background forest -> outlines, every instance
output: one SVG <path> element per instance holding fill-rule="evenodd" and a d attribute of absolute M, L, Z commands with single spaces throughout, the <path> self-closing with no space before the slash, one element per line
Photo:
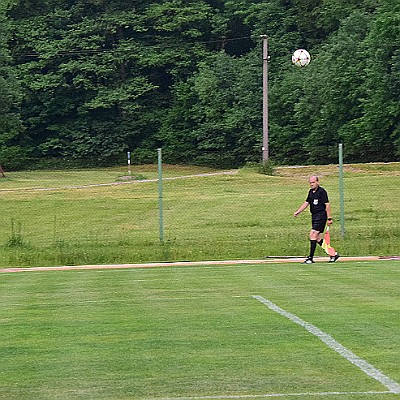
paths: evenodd
<path fill-rule="evenodd" d="M 134 163 L 154 162 L 157 147 L 162 147 L 165 163 L 187 163 L 217 167 L 234 167 L 261 160 L 262 130 L 262 43 L 259 35 L 266 34 L 269 38 L 269 127 L 270 155 L 275 164 L 336 163 L 338 143 L 344 143 L 345 162 L 397 161 L 400 155 L 400 3 L 396 0 L 158 0 L 0 0 L 0 164 L 7 169 L 17 169 L 28 165 L 55 165 L 69 160 L 68 165 L 105 165 L 125 161 L 127 151 L 131 151 Z M 306 48 L 313 59 L 309 67 L 297 68 L 291 64 L 291 53 L 298 48 Z"/>

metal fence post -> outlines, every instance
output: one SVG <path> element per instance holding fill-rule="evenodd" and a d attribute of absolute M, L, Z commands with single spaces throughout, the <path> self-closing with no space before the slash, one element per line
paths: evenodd
<path fill-rule="evenodd" d="M 344 195 L 343 174 L 343 145 L 341 142 L 339 145 L 339 183 L 340 205 L 340 216 L 341 234 L 344 239 L 345 233 L 345 226 L 344 205 Z"/>
<path fill-rule="evenodd" d="M 164 240 L 164 236 L 163 215 L 163 189 L 162 168 L 162 151 L 160 147 L 158 150 L 158 182 L 159 204 L 159 235 L 160 241 L 162 244 Z"/>

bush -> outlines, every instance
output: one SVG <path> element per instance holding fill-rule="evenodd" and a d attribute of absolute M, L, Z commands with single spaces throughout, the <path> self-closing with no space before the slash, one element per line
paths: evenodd
<path fill-rule="evenodd" d="M 7 147 L 3 146 L 5 147 L 0 147 L 0 164 L 4 169 L 5 171 L 10 170 L 18 170 L 25 169 L 27 164 L 29 164 L 29 155 L 27 150 L 19 146 L 13 146 Z"/>

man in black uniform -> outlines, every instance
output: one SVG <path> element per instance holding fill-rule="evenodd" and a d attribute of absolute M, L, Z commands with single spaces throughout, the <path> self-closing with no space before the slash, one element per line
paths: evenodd
<path fill-rule="evenodd" d="M 322 245 L 323 241 L 322 234 L 324 231 L 326 223 L 330 226 L 332 223 L 331 208 L 326 190 L 319 186 L 318 176 L 311 176 L 309 180 L 310 188 L 307 198 L 294 214 L 294 217 L 296 217 L 309 206 L 312 218 L 312 227 L 310 233 L 310 253 L 304 263 L 309 264 L 314 263 L 313 259 L 317 244 Z M 339 258 L 339 254 L 337 252 L 335 255 L 330 257 L 330 262 L 334 262 Z"/>

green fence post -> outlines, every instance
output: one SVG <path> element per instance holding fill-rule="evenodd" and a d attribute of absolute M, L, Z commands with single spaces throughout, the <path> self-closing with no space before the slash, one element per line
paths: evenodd
<path fill-rule="evenodd" d="M 163 243 L 164 239 L 163 215 L 163 189 L 162 168 L 162 152 L 160 147 L 158 150 L 158 181 L 159 203 L 159 234 L 160 242 Z"/>
<path fill-rule="evenodd" d="M 341 142 L 339 145 L 339 182 L 340 204 L 340 216 L 341 234 L 344 239 L 345 233 L 345 226 L 344 205 L 344 195 L 343 174 L 343 145 Z"/>

